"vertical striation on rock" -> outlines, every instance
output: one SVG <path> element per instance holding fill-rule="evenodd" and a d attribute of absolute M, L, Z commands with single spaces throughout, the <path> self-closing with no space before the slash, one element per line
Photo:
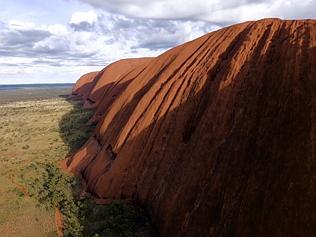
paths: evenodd
<path fill-rule="evenodd" d="M 80 173 L 87 183 L 89 191 L 98 198 L 133 198 L 147 210 L 154 225 L 158 228 L 160 236 L 313 236 L 316 232 L 316 163 L 315 150 L 316 46 L 316 20 L 293 20 L 265 19 L 259 21 L 247 22 L 222 29 L 176 47 L 155 58 L 141 60 L 126 70 L 115 70 L 115 77 L 108 76 L 106 68 L 93 79 L 93 85 L 84 99 L 95 105 L 96 113 L 93 119 L 98 124 L 92 137 L 68 162 L 68 170 Z M 100 83 L 102 77 L 107 79 Z"/>

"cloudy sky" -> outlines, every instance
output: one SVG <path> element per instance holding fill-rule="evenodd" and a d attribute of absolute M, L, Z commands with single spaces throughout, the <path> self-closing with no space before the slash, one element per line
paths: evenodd
<path fill-rule="evenodd" d="M 269 17 L 274 17 L 290 19 L 297 18 L 316 18 L 316 0 L 183 0 L 53 0 L 49 1 L 37 0 L 0 0 L 0 84 L 25 83 L 37 83 L 74 82 L 81 74 L 91 71 L 99 70 L 108 64 L 121 58 L 151 56 L 156 56 L 172 47 L 225 26 L 244 21 Z"/>

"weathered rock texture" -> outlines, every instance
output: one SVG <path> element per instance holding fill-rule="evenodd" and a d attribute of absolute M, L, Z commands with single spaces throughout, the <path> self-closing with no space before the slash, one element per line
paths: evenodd
<path fill-rule="evenodd" d="M 97 105 L 98 123 L 95 133 L 81 149 L 68 162 L 68 170 L 80 173 L 86 181 L 90 192 L 100 198 L 133 198 L 147 209 L 153 223 L 161 236 L 316 236 L 316 158 L 315 154 L 316 86 L 316 20 L 282 21 L 276 18 L 259 21 L 243 23 L 222 29 L 172 49 L 157 57 L 133 66 L 131 70 L 105 80 L 99 88 L 93 87 L 89 96 Z M 108 86 L 112 89 L 101 89 L 105 93 L 101 96 L 95 91 Z M 113 97 L 112 90 L 119 91 Z M 102 77 L 106 77 L 105 68 Z"/>
<path fill-rule="evenodd" d="M 91 72 L 86 74 L 85 74 L 79 78 L 72 90 L 72 94 L 80 96 L 86 99 L 89 94 L 89 93 L 93 86 L 95 76 L 99 73 L 97 72 Z"/>
<path fill-rule="evenodd" d="M 151 58 L 134 58 L 130 59 L 123 59 L 115 62 L 109 65 L 99 72 L 94 72 L 83 75 L 78 81 L 75 85 L 73 90 L 73 94 L 81 96 L 84 100 L 84 108 L 97 108 L 97 111 L 94 116 L 91 120 L 93 122 L 97 122 L 100 116 L 104 114 L 105 109 L 111 105 L 115 99 L 117 97 L 124 91 L 129 83 L 146 67 L 147 63 L 151 61 Z"/>

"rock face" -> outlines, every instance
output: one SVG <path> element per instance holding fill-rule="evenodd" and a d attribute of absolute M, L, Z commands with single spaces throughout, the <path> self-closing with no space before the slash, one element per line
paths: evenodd
<path fill-rule="evenodd" d="M 84 75 L 78 80 L 73 89 L 73 94 L 81 96 L 84 100 L 84 108 L 96 108 L 97 111 L 91 121 L 96 123 L 100 117 L 104 114 L 105 109 L 111 105 L 115 99 L 117 97 L 124 91 L 127 86 L 145 67 L 147 63 L 151 61 L 151 58 L 134 58 L 130 59 L 123 59 L 113 63 L 109 65 L 99 72 L 94 72 L 88 73 Z"/>
<path fill-rule="evenodd" d="M 119 72 L 117 77 L 110 77 L 97 88 L 96 82 L 87 97 L 97 103 L 96 110 L 98 124 L 94 134 L 78 152 L 68 160 L 68 170 L 81 174 L 86 181 L 90 192 L 98 198 L 132 198 L 139 202 L 147 211 L 160 236 L 301 236 L 313 236 L 316 232 L 316 123 L 316 20 L 283 21 L 278 19 L 266 19 L 260 21 L 244 23 L 225 28 L 174 48 L 155 58 L 131 66 L 131 70 Z M 105 88 L 102 97 L 97 92 L 98 88 Z M 102 77 L 107 77 L 105 68 Z M 109 85 L 111 90 L 105 89 Z"/>
<path fill-rule="evenodd" d="M 114 85 L 118 83 L 123 83 L 120 81 L 124 80 L 125 77 L 128 73 L 139 65 L 145 62 L 150 61 L 150 58 L 139 58 L 135 59 L 123 59 L 113 63 L 106 67 L 96 76 L 93 87 L 89 93 L 89 99 L 93 104 L 94 102 L 94 106 L 97 106 L 102 99 L 105 93 L 107 95 L 106 91 L 110 91 L 110 88 L 114 86 Z"/>
<path fill-rule="evenodd" d="M 72 90 L 72 94 L 80 96 L 86 99 L 90 92 L 94 84 L 94 79 L 98 72 L 91 72 L 86 74 L 85 74 L 79 78 Z"/>

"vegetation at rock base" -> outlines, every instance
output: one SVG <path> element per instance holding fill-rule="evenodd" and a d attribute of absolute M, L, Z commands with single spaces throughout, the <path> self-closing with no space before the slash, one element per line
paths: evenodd
<path fill-rule="evenodd" d="M 59 123 L 59 133 L 65 144 L 67 144 L 69 148 L 69 153 L 72 153 L 81 147 L 86 141 L 90 136 L 94 129 L 94 126 L 92 125 L 87 126 L 87 123 L 93 113 L 93 110 L 89 110 L 83 109 L 81 104 L 74 104 L 73 110 L 70 112 L 64 115 Z"/>
<path fill-rule="evenodd" d="M 57 95 L 47 99 L 33 100 L 34 95 L 14 102 L 14 98 L 20 98 L 17 91 L 12 96 L 3 101 L 4 94 L 0 95 L 0 122 L 0 235 L 14 237 L 33 236 L 48 237 L 57 236 L 54 215 L 54 207 L 59 207 L 64 219 L 65 231 L 65 236 L 118 236 L 134 236 L 135 229 L 147 225 L 147 221 L 140 209 L 119 201 L 114 202 L 107 206 L 95 205 L 93 201 L 79 196 L 80 180 L 62 172 L 54 165 L 59 161 L 75 151 L 87 140 L 95 127 L 86 124 L 94 111 L 82 109 L 80 102 L 68 101 L 63 97 Z M 43 95 L 39 94 L 38 99 Z"/>
<path fill-rule="evenodd" d="M 80 225 L 80 220 L 78 219 L 80 206 L 74 198 L 72 194 L 72 186 L 75 185 L 75 179 L 60 172 L 58 168 L 52 164 L 41 164 L 41 169 L 37 171 L 38 174 L 34 180 L 30 180 L 28 184 L 30 195 L 35 198 L 42 205 L 49 210 L 50 209 L 59 208 L 65 218 L 64 223 L 65 227 L 69 232 L 73 233 L 73 236 L 78 236 L 82 229 Z"/>
<path fill-rule="evenodd" d="M 37 199 L 39 203 L 49 209 L 59 208 L 64 217 L 65 236 L 133 236 L 138 229 L 147 225 L 148 223 L 142 210 L 129 204 L 125 204 L 120 201 L 115 201 L 109 205 L 95 205 L 92 200 L 86 197 L 80 197 L 78 189 L 79 191 L 80 179 L 70 176 L 62 172 L 59 168 L 52 164 L 43 164 L 39 172 L 38 178 L 29 182 L 30 192 L 31 196 Z"/>

